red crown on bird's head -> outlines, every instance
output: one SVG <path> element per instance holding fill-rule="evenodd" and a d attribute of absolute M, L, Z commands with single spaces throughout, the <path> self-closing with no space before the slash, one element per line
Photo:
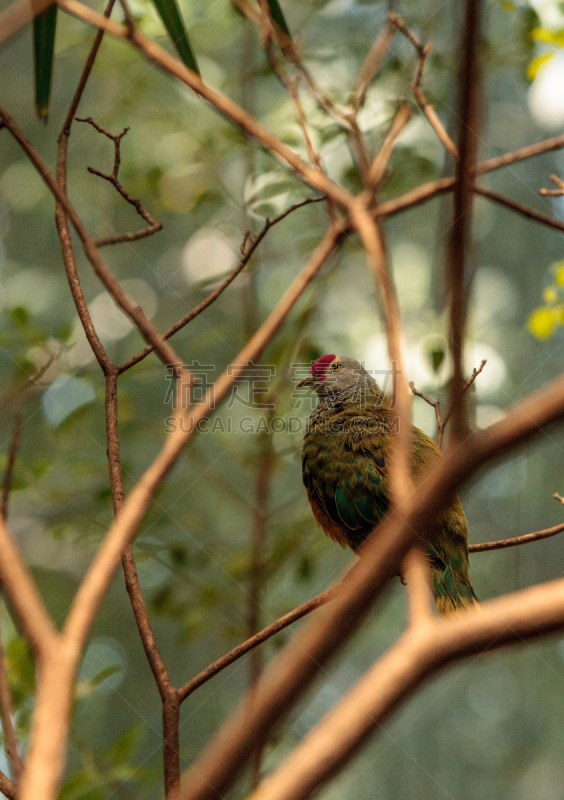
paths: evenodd
<path fill-rule="evenodd" d="M 334 354 L 329 354 L 321 357 L 314 362 L 311 367 L 310 373 L 316 380 L 323 380 L 326 376 L 328 366 L 333 362 L 338 359 L 338 356 Z"/>

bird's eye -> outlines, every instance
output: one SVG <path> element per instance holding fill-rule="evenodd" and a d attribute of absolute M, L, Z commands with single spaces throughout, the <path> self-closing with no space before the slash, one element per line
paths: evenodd
<path fill-rule="evenodd" d="M 342 364 L 340 363 L 336 363 L 332 364 L 332 369 L 335 371 L 341 370 L 342 368 Z"/>

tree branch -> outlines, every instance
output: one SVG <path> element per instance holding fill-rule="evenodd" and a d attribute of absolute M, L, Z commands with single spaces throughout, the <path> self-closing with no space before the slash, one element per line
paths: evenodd
<path fill-rule="evenodd" d="M 341 591 L 341 586 L 337 586 L 322 593 L 307 601 L 278 619 L 242 643 L 208 666 L 181 687 L 178 691 L 182 702 L 195 691 L 195 690 L 228 666 L 284 629 L 313 611 L 328 603 L 339 595 Z"/>
<path fill-rule="evenodd" d="M 564 222 L 524 205 L 510 199 L 498 193 L 480 186 L 474 185 L 474 192 L 501 205 L 505 206 L 528 218 L 536 221 L 560 231 L 564 231 Z"/>
<path fill-rule="evenodd" d="M 517 546 L 540 540 L 554 536 L 564 531 L 564 522 L 553 527 L 511 538 L 484 543 L 470 544 L 468 547 L 470 553 L 490 551 L 510 547 Z"/>
<path fill-rule="evenodd" d="M 121 161 L 121 141 L 130 128 L 126 127 L 119 135 L 113 135 L 96 123 L 91 117 L 83 118 L 75 117 L 76 121 L 88 123 L 96 130 L 114 142 L 114 163 L 112 173 L 108 175 L 88 166 L 89 172 L 111 183 L 119 194 L 131 205 L 135 208 L 140 217 L 147 223 L 148 227 L 138 231 L 115 235 L 98 239 L 94 242 L 97 248 L 109 245 L 135 241 L 149 236 L 162 230 L 162 223 L 154 219 L 147 209 L 143 207 L 140 200 L 134 199 L 125 189 L 119 180 L 118 174 Z"/>
<path fill-rule="evenodd" d="M 20 411 L 15 417 L 13 430 L 8 451 L 6 468 L 3 475 L 2 485 L 0 507 L 0 517 L 6 522 L 8 515 L 9 498 L 13 477 L 13 473 L 18 449 L 19 441 L 23 419 L 23 415 Z"/>
<path fill-rule="evenodd" d="M 390 515 L 378 528 L 378 536 L 368 540 L 363 550 L 363 555 L 340 596 L 314 625 L 308 623 L 296 637 L 269 665 L 261 682 L 252 711 L 248 713 L 244 699 L 235 714 L 227 721 L 190 770 L 181 795 L 184 800 L 210 800 L 232 783 L 248 757 L 256 741 L 262 740 L 273 726 L 285 715 L 307 688 L 320 669 L 357 628 L 386 585 L 397 573 L 402 560 L 418 538 L 424 541 L 424 532 L 433 519 L 445 508 L 461 485 L 478 469 L 505 452 L 537 435 L 545 427 L 564 417 L 564 378 L 560 377 L 516 406 L 504 419 L 485 430 L 473 433 L 463 448 L 449 452 L 423 485 L 419 487 L 402 507 L 401 514 Z"/>
<path fill-rule="evenodd" d="M 250 260 L 256 249 L 271 228 L 288 216 L 294 211 L 312 203 L 322 202 L 326 197 L 309 198 L 290 207 L 272 220 L 267 219 L 261 231 L 257 235 L 246 234 L 241 249 L 243 255 L 238 264 L 219 286 L 214 290 L 199 304 L 164 333 L 162 337 L 166 340 L 179 331 L 210 306 L 228 287 L 242 271 Z M 124 363 L 119 368 L 120 374 L 141 361 L 155 349 L 149 344 L 144 349 Z"/>
<path fill-rule="evenodd" d="M 564 181 L 555 174 L 550 174 L 550 180 L 557 185 L 558 189 L 551 189 L 541 188 L 539 191 L 540 194 L 544 196 L 564 196 Z"/>
<path fill-rule="evenodd" d="M 427 621 L 424 626 L 412 627 L 396 643 L 355 685 L 346 696 L 302 741 L 282 764 L 251 795 L 249 800 L 304 800 L 347 763 L 369 736 L 380 728 L 383 722 L 398 705 L 410 696 L 423 681 L 448 665 L 469 656 L 538 637 L 564 628 L 564 579 L 520 591 L 482 605 L 474 610 L 460 612 L 450 617 Z"/>
<path fill-rule="evenodd" d="M 429 397 L 415 388 L 413 381 L 408 383 L 412 393 L 422 399 L 434 408 L 437 424 L 437 445 L 442 448 L 444 433 L 446 427 L 452 415 L 454 404 L 453 401 L 444 419 L 442 419 L 440 409 L 440 401 L 434 401 Z M 474 368 L 471 376 L 467 379 L 462 388 L 462 395 L 465 395 L 485 366 L 488 361 L 484 359 L 481 363 L 480 367 Z"/>
<path fill-rule="evenodd" d="M 466 12 L 462 35 L 462 58 L 460 79 L 459 134 L 459 159 L 457 163 L 453 208 L 453 222 L 448 254 L 447 285 L 450 301 L 450 346 L 453 363 L 452 390 L 452 440 L 454 445 L 462 441 L 467 433 L 468 427 L 463 389 L 464 333 L 467 309 L 467 289 L 465 280 L 471 231 L 473 196 L 473 177 L 476 167 L 480 81 L 478 52 L 481 26 L 481 0 L 466 0 Z"/>
<path fill-rule="evenodd" d="M 164 364 L 181 364 L 180 360 L 171 347 L 165 342 L 144 313 L 140 306 L 135 305 L 127 296 L 100 256 L 94 241 L 89 235 L 66 195 L 54 179 L 42 159 L 23 134 L 12 118 L 0 106 L 0 116 L 14 138 L 18 143 L 60 205 L 68 216 L 82 243 L 85 254 L 95 272 L 117 304 L 132 321 L 146 340 L 154 346 Z M 107 22 L 106 17 L 100 17 Z"/>
<path fill-rule="evenodd" d="M 77 0 L 59 0 L 59 7 L 93 25 L 103 28 L 115 37 L 128 40 L 150 60 L 154 62 L 188 86 L 252 138 L 256 140 L 287 164 L 313 188 L 319 190 L 342 206 L 351 200 L 351 195 L 343 188 L 329 179 L 316 168 L 307 164 L 289 147 L 283 143 L 254 118 L 224 94 L 204 83 L 199 75 L 186 67 L 181 61 L 170 54 L 134 27 L 130 28 L 106 19 Z"/>

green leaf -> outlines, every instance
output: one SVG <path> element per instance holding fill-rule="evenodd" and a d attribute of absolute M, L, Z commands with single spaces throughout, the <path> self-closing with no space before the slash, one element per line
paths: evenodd
<path fill-rule="evenodd" d="M 37 116 L 46 123 L 48 118 L 50 92 L 51 88 L 57 15 L 57 5 L 53 4 L 34 18 L 33 25 L 35 80 L 35 103 Z"/>
<path fill-rule="evenodd" d="M 267 0 L 271 17 L 274 23 L 277 25 L 281 32 L 291 39 L 291 35 L 287 24 L 281 8 L 277 0 Z"/>
<path fill-rule="evenodd" d="M 191 47 L 176 0 L 154 0 L 155 6 L 172 41 L 179 54 L 180 58 L 188 68 L 200 75 L 200 71 Z"/>

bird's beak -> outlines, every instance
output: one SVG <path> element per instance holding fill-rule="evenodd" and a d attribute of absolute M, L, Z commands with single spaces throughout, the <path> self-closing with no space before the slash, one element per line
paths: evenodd
<path fill-rule="evenodd" d="M 313 385 L 317 382 L 313 376 L 311 375 L 310 375 L 296 383 L 296 388 L 300 388 Z"/>

